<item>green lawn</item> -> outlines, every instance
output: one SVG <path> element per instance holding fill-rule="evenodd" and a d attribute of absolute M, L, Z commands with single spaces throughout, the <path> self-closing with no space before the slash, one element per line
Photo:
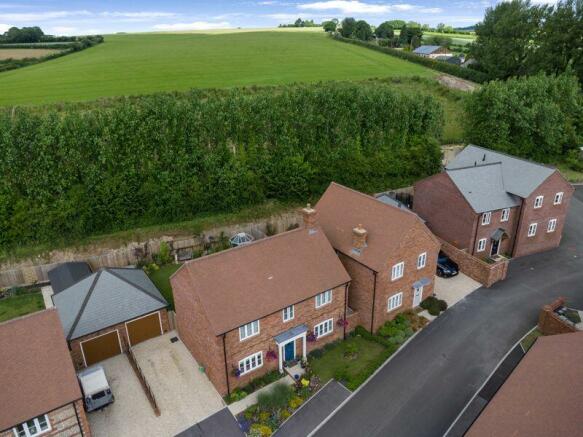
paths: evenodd
<path fill-rule="evenodd" d="M 279 84 L 328 80 L 355 80 L 376 77 L 403 77 L 412 76 L 433 77 L 436 73 L 431 69 L 358 46 L 338 43 L 321 32 L 264 32 L 197 34 L 131 34 L 106 36 L 104 43 L 92 48 L 43 63 L 0 74 L 0 105 L 33 104 L 63 101 L 84 101 L 109 96 L 144 94 L 160 91 L 176 91 L 199 87 L 203 88 Z"/>
<path fill-rule="evenodd" d="M 525 352 L 529 350 L 532 346 L 538 337 L 543 336 L 542 332 L 538 330 L 538 327 L 530 332 L 522 339 L 521 344 L 522 347 Z"/>
<path fill-rule="evenodd" d="M 379 344 L 359 336 L 354 336 L 336 344 L 333 348 L 326 350 L 320 358 L 314 358 L 310 361 L 313 373 L 321 378 L 322 383 L 325 383 L 332 378 L 339 378 L 339 374 L 343 372 L 352 377 L 360 373 L 372 362 L 376 361 L 380 355 L 386 351 L 386 348 Z M 355 344 L 358 350 L 356 358 L 346 357 L 344 355 L 350 344 Z"/>
<path fill-rule="evenodd" d="M 43 298 L 41 292 L 14 296 L 2 299 L 0 299 L 0 322 L 8 320 L 31 313 L 41 310 L 45 308 Z"/>
<path fill-rule="evenodd" d="M 169 278 L 182 264 L 167 264 L 169 265 L 162 266 L 158 271 L 152 272 L 149 276 L 153 283 L 155 284 L 169 304 L 171 309 L 174 309 L 174 301 L 173 297 L 172 290 Z"/>

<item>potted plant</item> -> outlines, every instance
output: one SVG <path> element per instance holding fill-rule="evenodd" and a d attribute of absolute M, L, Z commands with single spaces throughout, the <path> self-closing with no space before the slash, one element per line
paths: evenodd
<path fill-rule="evenodd" d="M 315 342 L 317 338 L 316 338 L 315 334 L 311 331 L 308 331 L 306 338 L 308 342 Z"/>
<path fill-rule="evenodd" d="M 240 368 L 236 367 L 233 367 L 232 373 L 233 375 L 234 376 L 238 378 L 241 376 L 241 372 Z"/>
<path fill-rule="evenodd" d="M 276 351 L 269 349 L 266 354 L 266 359 L 269 361 L 277 360 L 278 356 Z"/>
<path fill-rule="evenodd" d="M 349 321 L 343 318 L 339 318 L 337 322 L 337 325 L 340 327 L 345 328 L 343 327 L 348 327 Z"/>

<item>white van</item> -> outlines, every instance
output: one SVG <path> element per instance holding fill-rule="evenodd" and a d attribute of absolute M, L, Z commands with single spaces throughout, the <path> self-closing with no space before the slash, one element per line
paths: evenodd
<path fill-rule="evenodd" d="M 88 412 L 94 411 L 102 408 L 114 402 L 114 396 L 111 391 L 102 366 L 94 366 L 78 373 L 78 378 L 80 382 L 84 396 L 85 409 Z"/>

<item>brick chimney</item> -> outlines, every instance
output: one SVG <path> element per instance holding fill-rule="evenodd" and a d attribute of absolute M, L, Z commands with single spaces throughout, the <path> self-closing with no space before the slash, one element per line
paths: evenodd
<path fill-rule="evenodd" d="M 362 251 L 362 249 L 366 247 L 367 243 L 366 244 L 367 236 L 367 230 L 361 226 L 363 225 L 360 224 L 352 230 L 353 236 L 352 240 L 353 244 L 353 248 L 358 252 Z"/>
<path fill-rule="evenodd" d="M 311 207 L 312 206 L 308 203 L 306 207 L 301 210 L 303 217 L 304 228 L 312 230 L 317 226 L 317 211 Z"/>

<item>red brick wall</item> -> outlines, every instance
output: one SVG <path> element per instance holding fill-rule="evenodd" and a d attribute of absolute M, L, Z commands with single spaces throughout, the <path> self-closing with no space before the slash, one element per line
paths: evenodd
<path fill-rule="evenodd" d="M 557 170 L 555 173 L 545 180 L 524 202 L 522 213 L 522 217 L 513 256 L 517 257 L 540 252 L 558 247 L 560 243 L 568 209 L 574 189 L 560 174 Z M 557 218 L 557 226 L 555 231 L 551 233 L 547 233 L 548 220 L 553 218 Z M 528 237 L 528 228 L 530 224 L 535 222 L 538 223 L 537 231 L 535 237 Z M 563 202 L 559 205 L 553 205 L 554 197 L 557 192 L 564 192 Z M 543 207 L 534 210 L 535 198 L 540 195 L 544 196 Z"/>
<path fill-rule="evenodd" d="M 386 321 L 391 320 L 399 313 L 413 308 L 413 283 L 423 278 L 428 278 L 432 282 L 424 287 L 421 301 L 433 294 L 437 259 L 441 244 L 437 240 L 422 223 L 417 223 L 409 232 L 403 240 L 402 245 L 395 250 L 395 254 L 386 262 L 386 268 L 378 274 L 373 332 L 377 331 Z M 403 292 L 403 301 L 400 307 L 388 312 L 388 298 L 399 292 Z M 402 261 L 405 263 L 404 276 L 394 281 L 391 280 L 392 266 Z M 417 270 L 417 258 L 423 251 L 427 253 L 426 267 Z M 366 328 L 371 329 L 369 324 Z"/>
<path fill-rule="evenodd" d="M 338 318 L 344 318 L 345 298 L 345 285 L 333 289 L 332 303 L 319 308 L 315 308 L 315 297 L 313 297 L 294 305 L 294 319 L 284 324 L 281 310 L 260 320 L 260 334 L 242 341 L 239 340 L 239 329 L 231 331 L 226 335 L 226 342 L 227 358 L 231 391 L 236 387 L 246 385 L 250 380 L 270 371 L 278 368 L 278 360 L 268 361 L 265 356 L 266 352 L 270 349 L 275 351 L 279 354 L 278 348 L 273 337 L 295 326 L 307 324 L 309 330 L 313 331 L 314 326 L 328 319 L 333 318 L 333 332 L 313 342 L 307 342 L 307 353 L 314 349 L 322 347 L 326 343 L 343 338 L 344 330 L 337 325 Z M 244 358 L 260 351 L 263 352 L 264 363 L 262 368 L 250 372 L 238 378 L 232 375 L 231 370 L 238 367 L 239 361 Z M 296 355 L 302 355 L 302 340 L 298 339 L 296 343 Z"/>
<path fill-rule="evenodd" d="M 75 403 L 71 403 L 47 413 L 51 428 L 51 431 L 43 434 L 43 436 L 61 436 L 59 437 L 79 436 L 83 435 L 87 437 L 91 436 L 84 410 L 83 409 L 81 401 L 76 401 Z M 1 432 L 0 433 L 0 437 L 15 437 L 12 428 Z M 76 412 L 75 405 L 81 405 L 81 413 L 78 420 Z"/>
<path fill-rule="evenodd" d="M 572 325 L 566 323 L 558 317 L 554 311 L 559 307 L 564 305 L 564 298 L 559 298 L 549 305 L 544 306 L 539 313 L 538 328 L 544 335 L 552 335 L 566 333 L 575 332 L 578 330 Z"/>
<path fill-rule="evenodd" d="M 426 221 L 428 228 L 436 235 L 461 249 L 471 249 L 475 232 L 475 227 L 477 215 L 470 206 L 446 173 L 440 173 L 417 182 L 415 186 L 413 206 L 413 211 Z"/>
<path fill-rule="evenodd" d="M 73 340 L 69 342 L 69 345 L 73 362 L 76 369 L 79 370 L 85 367 L 80 343 L 90 339 L 112 331 L 117 330 L 119 334 L 122 346 L 122 352 L 126 351 L 129 344 L 125 323 L 125 322 L 116 325 Z M 163 333 L 169 332 L 169 324 L 167 310 L 165 309 L 160 310 Z"/>
<path fill-rule="evenodd" d="M 210 326 L 210 324 L 196 295 L 193 291 L 188 276 L 179 274 L 172 276 L 171 281 L 175 303 L 177 328 L 180 338 L 198 363 L 204 367 L 207 375 L 219 392 L 223 394 L 227 393 L 222 337 L 216 337 Z"/>
<path fill-rule="evenodd" d="M 374 272 L 350 257 L 338 252 L 339 258 L 351 279 L 348 296 L 348 306 L 358 313 L 358 323 L 367 329 L 370 329 L 371 323 L 374 280 Z M 356 326 L 349 326 L 352 329 Z"/>
<path fill-rule="evenodd" d="M 472 243 L 468 252 L 473 253 L 476 257 L 483 258 L 490 257 L 492 245 L 491 237 L 494 231 L 500 228 L 505 230 L 508 237 L 501 241 L 498 253 L 502 255 L 506 254 L 510 255 L 512 250 L 517 225 L 520 212 L 520 206 L 510 208 L 510 213 L 509 220 L 505 222 L 501 222 L 502 210 L 497 210 L 491 211 L 491 219 L 489 225 L 481 225 L 482 214 L 477 215 L 477 223 L 476 238 L 472 238 Z M 487 239 L 485 251 L 478 252 L 478 241 L 483 238 Z"/>
<path fill-rule="evenodd" d="M 465 251 L 461 250 L 443 240 L 441 250 L 459 266 L 460 271 L 489 288 L 495 283 L 501 280 L 505 279 L 507 273 L 509 261 L 505 259 L 494 264 L 487 263 L 481 259 L 473 256 Z"/>

